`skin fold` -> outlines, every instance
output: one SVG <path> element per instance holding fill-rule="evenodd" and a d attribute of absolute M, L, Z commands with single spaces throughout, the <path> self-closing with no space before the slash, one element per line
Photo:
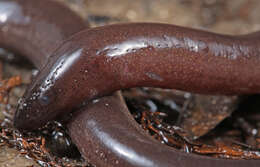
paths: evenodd
<path fill-rule="evenodd" d="M 97 166 L 122 166 L 129 167 L 138 166 L 183 167 L 210 166 L 215 167 L 219 166 L 230 167 L 236 166 L 240 167 L 249 166 L 255 167 L 260 165 L 260 161 L 224 160 L 182 153 L 155 141 L 140 128 L 131 116 L 119 92 L 112 95 L 81 104 L 82 98 L 86 100 L 107 94 L 119 89 L 145 85 L 174 88 L 204 93 L 252 93 L 258 80 L 252 78 L 252 87 L 244 89 L 243 84 L 229 91 L 227 80 L 229 71 L 236 72 L 234 68 L 243 65 L 247 61 L 251 62 L 257 58 L 257 53 L 247 36 L 241 38 L 245 38 L 245 44 L 239 42 L 232 45 L 233 49 L 227 48 L 236 37 L 223 36 L 210 33 L 202 32 L 196 35 L 197 31 L 185 29 L 178 35 L 179 27 L 156 24 L 142 24 L 116 25 L 84 31 L 72 37 L 68 41 L 60 42 L 73 34 L 87 27 L 87 23 L 68 9 L 60 4 L 51 0 L 12 0 L 0 0 L 0 46 L 18 53 L 28 58 L 38 69 L 42 69 L 39 76 L 27 91 L 25 102 L 21 103 L 14 119 L 14 125 L 20 129 L 36 128 L 62 113 L 60 109 L 68 108 L 63 111 L 68 111 L 78 105 L 83 105 L 79 112 L 74 113 L 68 125 L 70 135 L 84 157 Z M 224 61 L 224 65 L 232 66 L 222 75 L 210 74 L 209 67 L 216 62 L 215 67 Z M 187 81 L 204 83 L 205 89 L 198 85 L 191 86 Z M 39 96 L 35 90 L 43 86 L 47 86 Z M 225 80 L 214 83 L 208 80 L 216 77 Z M 193 57 L 199 59 L 193 63 L 201 63 L 196 65 L 190 62 L 184 63 Z M 205 48 L 209 59 L 202 55 L 200 47 Z M 170 67 L 173 63 L 182 70 L 174 72 L 175 68 Z M 173 55 L 179 57 L 165 64 L 165 60 L 171 59 Z M 113 29 L 117 27 L 119 31 L 108 35 Z M 168 39 L 167 35 L 173 37 L 175 33 L 177 42 L 174 38 Z M 196 38 L 201 39 L 204 44 L 196 42 Z M 55 107 L 53 99 L 60 100 Z M 248 73 L 254 71 L 256 76 L 258 71 L 248 69 Z M 204 79 L 197 80 L 194 76 L 199 76 Z M 187 30 L 187 39 L 182 35 Z M 180 81 L 172 81 L 181 76 Z M 245 79 L 240 79 L 238 83 L 243 83 Z M 152 30 L 145 32 L 150 25 Z M 167 36 L 161 36 L 164 30 Z M 249 57 L 241 53 L 250 53 Z M 205 61 L 212 63 L 206 66 Z M 212 37 L 216 37 L 215 45 Z M 178 38 L 184 40 L 178 42 Z M 57 111 L 57 115 L 51 112 Z M 136 30 L 141 29 L 139 34 Z M 51 79 L 50 86 L 48 79 Z M 78 93 L 79 97 L 74 98 Z M 215 46 L 216 42 L 220 46 Z M 238 53 L 235 57 L 233 53 Z M 165 70 L 161 69 L 165 65 Z M 195 66 L 199 68 L 193 70 Z M 51 59 L 47 60 L 50 55 Z M 208 45 L 212 42 L 212 46 Z M 182 55 L 186 55 L 185 59 Z"/>

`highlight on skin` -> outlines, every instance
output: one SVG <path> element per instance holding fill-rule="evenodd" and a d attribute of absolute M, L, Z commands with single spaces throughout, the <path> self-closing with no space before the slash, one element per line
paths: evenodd
<path fill-rule="evenodd" d="M 0 0 L 0 46 L 11 50 L 14 52 L 21 54 L 29 59 L 38 67 L 43 66 L 47 61 L 46 54 L 48 58 L 55 48 L 64 40 L 73 34 L 81 30 L 85 29 L 89 24 L 83 20 L 73 12 L 69 9 L 63 5 L 53 0 L 45 0 L 47 1 L 38 0 L 32 1 L 34 0 Z"/>
<path fill-rule="evenodd" d="M 170 88 L 206 94 L 245 94 L 256 93 L 260 91 L 260 71 L 258 53 L 259 55 L 259 41 L 253 37 L 249 38 L 250 34 L 241 36 L 231 36 L 218 34 L 171 25 L 151 23 L 131 23 L 127 24 L 119 24 L 94 28 L 80 32 L 71 37 L 62 44 L 52 55 L 49 62 L 42 70 L 24 97 L 19 109 L 16 113 L 15 119 L 17 127 L 23 129 L 29 129 L 32 122 L 35 124 L 35 128 L 41 126 L 58 115 L 68 113 L 72 109 L 81 105 L 83 101 L 89 100 L 109 94 L 117 90 L 128 88 L 144 86 L 150 87 Z M 59 101 L 58 105 L 55 101 Z"/>
<path fill-rule="evenodd" d="M 162 167 L 167 166 L 193 167 L 198 166 L 222 166 L 226 167 L 239 166 L 239 167 L 250 166 L 254 167 L 259 166 L 259 161 L 244 161 L 222 160 L 194 155 L 184 154 L 173 149 L 156 142 L 141 129 L 132 118 L 120 94 L 116 93 L 114 95 L 95 100 L 74 114 L 72 119 L 68 125 L 71 137 L 78 147 L 84 157 L 96 165 L 107 166 L 158 166 Z M 6 48 L 19 53 L 28 58 L 39 69 L 43 67 L 56 45 L 62 43 L 61 41 L 82 29 L 87 27 L 87 23 L 64 6 L 51 0 L 15 0 L 11 1 L 5 0 L 0 0 L 0 39 L 1 37 L 0 45 Z M 111 43 L 97 49 L 90 48 L 91 52 L 95 53 L 92 61 L 102 68 L 103 63 L 102 56 L 106 55 L 111 58 L 105 60 L 108 62 L 117 63 L 112 59 L 123 57 L 127 54 L 133 54 L 133 58 L 139 58 L 134 55 L 136 51 L 145 50 L 151 46 L 151 49 L 162 49 L 162 54 L 165 55 L 163 50 L 170 46 L 177 46 L 180 42 L 180 49 L 188 47 L 189 52 L 198 52 L 205 44 L 196 45 L 193 40 L 188 39 L 181 41 L 178 39 L 166 37 L 163 41 L 159 36 L 146 38 L 144 33 L 144 38 L 125 39 L 125 42 L 121 42 L 120 35 Z M 80 38 L 78 39 L 83 41 L 77 41 L 77 35 L 71 38 L 75 46 L 69 41 L 64 43 L 54 54 L 46 66 L 53 68 L 50 72 L 46 70 L 40 73 L 43 77 L 48 76 L 55 82 L 49 82 L 45 81 L 39 85 L 51 83 L 47 90 L 52 89 L 54 93 L 48 92 L 53 96 L 56 94 L 62 94 L 66 89 L 71 91 L 66 95 L 73 95 L 73 90 L 70 84 L 64 84 L 64 89 L 59 88 L 62 79 L 66 81 L 68 73 L 73 71 L 76 63 L 86 58 L 82 58 L 82 54 L 87 54 L 89 50 L 86 50 L 81 43 L 85 40 Z M 41 113 L 29 113 L 25 110 L 16 113 L 15 124 L 19 129 L 33 128 L 39 125 L 36 121 L 44 120 L 40 124 L 52 119 L 47 117 L 41 117 Z M 152 80 L 159 82 L 165 82 L 164 76 L 151 71 L 145 71 L 143 84 Z M 98 78 L 91 68 L 86 69 L 81 66 L 82 70 L 81 73 L 88 74 L 93 73 L 92 76 L 96 82 L 97 86 L 104 87 L 104 82 Z M 48 105 L 52 104 L 51 98 L 43 95 L 39 104 Z M 74 100 L 68 105 L 66 99 L 59 101 L 59 102 L 72 108 L 76 104 Z M 42 111 L 24 102 L 21 108 L 24 109 L 28 107 L 35 111 Z M 110 74 L 114 71 L 106 71 L 108 67 L 103 66 L 102 74 L 106 75 Z M 100 93 L 92 88 L 90 98 L 94 97 Z M 98 37 L 98 33 L 96 38 L 106 43 L 105 36 Z M 120 72 L 116 71 L 117 73 L 114 79 L 120 80 Z M 77 80 L 73 78 L 69 78 L 71 82 L 76 83 L 83 80 Z M 35 93 L 32 88 L 27 90 L 27 94 L 31 94 Z M 134 66 L 129 66 L 124 72 L 130 72 Z M 121 83 L 118 87 L 125 87 L 123 79 Z M 30 122 L 31 117 L 35 118 L 35 122 Z M 132 71 L 132 79 L 137 75 Z M 218 49 L 220 55 L 225 52 Z M 122 31 L 123 34 L 127 36 L 127 31 Z M 234 59 L 234 55 L 226 58 Z M 20 118 L 20 114 L 24 114 L 25 117 Z M 114 147 L 109 144 L 112 140 Z M 104 90 L 104 94 L 111 93 Z M 82 33 L 87 36 L 87 31 Z M 231 53 L 232 48 L 226 53 Z M 100 56 L 100 60 L 94 58 Z M 93 40 L 88 42 L 95 42 L 94 37 Z M 37 82 L 32 85 L 37 86 Z M 87 83 L 82 81 L 82 85 Z M 162 25 L 153 25 L 157 27 Z M 129 26 L 137 26 L 134 24 Z M 96 67 L 93 70 L 100 68 Z M 64 52 L 64 54 L 57 54 Z M 22 122 L 24 122 L 24 128 Z"/>
<path fill-rule="evenodd" d="M 85 158 L 97 166 L 106 167 L 113 167 L 117 166 L 130 167 L 217 167 L 221 166 L 226 167 L 247 167 L 249 166 L 256 167 L 260 165 L 260 160 L 227 160 L 190 154 L 185 153 L 160 143 L 150 136 L 142 129 L 137 124 L 128 110 L 126 105 L 123 101 L 122 96 L 118 93 L 117 93 L 89 103 L 85 108 L 80 111 L 76 112 L 72 115 L 72 119 L 68 124 L 69 134 L 80 151 Z"/>

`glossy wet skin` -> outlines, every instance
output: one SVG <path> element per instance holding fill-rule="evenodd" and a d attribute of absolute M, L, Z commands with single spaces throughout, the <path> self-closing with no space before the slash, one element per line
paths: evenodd
<path fill-rule="evenodd" d="M 66 7 L 52 0 L 43 1 L 39 0 L 34 1 L 30 0 L 0 0 L 0 45 L 11 50 L 20 54 L 22 54 L 32 61 L 35 65 L 39 67 L 44 65 L 47 60 L 45 55 L 50 55 L 56 45 L 60 44 L 62 40 L 77 32 L 86 28 L 87 22 L 83 21 L 80 17 L 76 15 L 70 10 Z"/>
<path fill-rule="evenodd" d="M 101 167 L 113 167 L 117 166 L 124 167 L 221 167 L 258 167 L 260 164 L 260 160 L 225 160 L 185 153 L 162 144 L 156 141 L 139 127 L 128 110 L 121 95 L 117 93 L 112 96 L 103 97 L 102 99 L 96 100 L 90 103 L 82 110 L 73 114 L 72 119 L 68 124 L 69 133 L 74 142 L 84 157 L 94 164 Z"/>
<path fill-rule="evenodd" d="M 174 166 L 186 167 L 205 166 L 222 166 L 226 167 L 233 166 L 250 166 L 254 167 L 259 166 L 259 161 L 234 161 L 220 160 L 193 155 L 184 154 L 176 151 L 170 147 L 164 146 L 154 140 L 143 132 L 130 115 L 120 95 L 116 94 L 113 96 L 105 97 L 87 104 L 81 111 L 76 113 L 68 125 L 71 137 L 77 145 L 83 156 L 97 166 Z M 6 1 L 0 0 L 0 39 L 0 45 L 17 52 L 25 56 L 34 63 L 36 67 L 41 68 L 47 61 L 47 59 L 57 43 L 75 32 L 79 31 L 88 25 L 66 8 L 52 1 L 44 0 L 44 8 L 41 0 L 26 0 Z M 78 34 L 71 39 L 80 44 L 87 42 L 94 46 L 99 46 L 100 42 L 104 42 L 104 46 L 95 51 L 95 47 L 90 51 L 98 54 L 101 58 L 96 60 L 95 53 L 92 61 L 90 58 L 90 67 L 86 63 L 87 70 L 83 67 L 79 74 L 74 69 L 78 62 L 87 59 L 81 56 L 85 53 L 84 45 L 80 45 L 72 44 L 70 48 L 70 42 L 64 43 L 56 53 L 63 53 L 53 57 L 43 71 L 40 72 L 43 79 L 49 72 L 48 68 L 54 64 L 61 63 L 61 67 L 54 73 L 55 79 L 50 88 L 52 91 L 48 94 L 49 88 L 43 95 L 49 94 L 53 97 L 44 97 L 40 99 L 40 103 L 45 105 L 52 104 L 52 99 L 56 99 L 56 95 L 65 93 L 67 97 L 58 102 L 63 106 L 68 105 L 68 109 L 76 105 L 75 100 L 70 99 L 71 103 L 67 104 L 68 96 L 74 96 L 73 87 L 70 83 L 77 83 L 83 80 L 78 74 L 90 75 L 87 79 L 91 78 L 98 83 L 90 82 L 96 87 L 106 89 L 104 85 L 113 83 L 113 80 L 103 81 L 101 76 L 94 74 L 95 70 L 101 70 L 103 76 L 113 76 L 121 84 L 112 89 L 117 89 L 125 86 L 122 75 L 133 70 L 132 75 L 125 84 L 129 84 L 131 79 L 144 77 L 134 74 L 135 67 L 132 62 L 132 68 L 126 69 L 124 66 L 115 70 L 115 74 L 111 75 L 111 71 L 112 67 L 106 66 L 102 57 L 106 53 L 112 59 L 105 59 L 107 62 L 111 61 L 116 64 L 121 58 L 113 60 L 114 58 L 113 54 L 118 53 L 116 48 L 123 48 L 119 51 L 120 55 L 125 52 L 129 46 L 139 50 L 145 49 L 146 47 L 143 42 L 136 39 L 126 39 L 127 43 L 121 42 L 125 39 L 121 35 L 117 36 L 112 40 L 113 46 L 109 45 L 103 35 L 99 33 L 90 41 L 86 40 Z M 46 121 L 42 118 L 50 119 L 41 114 L 34 112 L 27 113 L 29 117 L 27 118 L 26 113 L 17 112 L 15 119 L 15 125 L 20 129 L 35 128 Z M 143 83 L 155 82 L 155 85 L 161 82 L 164 76 L 159 75 L 153 71 L 146 71 Z M 158 50 L 162 51 L 166 49 L 162 44 L 170 44 L 168 40 L 160 42 L 160 46 L 153 43 L 157 40 L 151 39 L 145 41 L 154 47 L 154 51 Z M 96 97 L 96 92 L 89 89 L 91 93 L 89 98 Z M 139 59 L 135 55 L 135 51 L 130 50 L 130 53 L 133 58 Z M 37 110 L 34 105 L 31 111 L 45 112 L 45 110 Z M 43 84 L 36 80 L 32 87 Z M 63 81 L 69 81 L 68 83 L 64 82 L 61 91 L 59 87 Z M 31 122 L 30 117 L 35 117 L 35 122 Z M 31 89 L 28 89 L 27 94 L 33 93 Z M 67 53 L 71 56 L 64 56 L 63 52 Z M 74 77 L 80 77 L 81 80 L 75 80 Z M 140 59 L 140 65 L 145 61 Z M 139 60 L 134 61 L 138 66 Z M 104 95 L 111 91 L 104 91 Z M 156 56 L 158 51 L 151 56 Z M 21 104 L 22 106 L 31 107 L 27 105 Z M 22 118 L 19 114 L 26 115 Z M 108 145 L 111 141 L 114 145 Z M 185 41 L 183 44 L 185 51 Z M 122 65 L 127 65 L 127 61 Z M 87 83 L 82 81 L 82 85 Z M 64 17 L 72 19 L 63 19 Z M 88 32 L 82 32 L 84 35 Z M 54 84 L 58 84 L 57 88 Z M 55 106 L 51 106 L 55 110 Z"/>
<path fill-rule="evenodd" d="M 260 91 L 260 71 L 258 50 L 259 42 L 256 37 L 242 36 L 227 36 L 165 24 L 137 23 L 131 23 L 129 24 L 124 24 L 105 26 L 83 31 L 73 36 L 61 45 L 60 48 L 53 53 L 49 63 L 44 68 L 31 86 L 30 91 L 25 94 L 23 101 L 16 113 L 15 120 L 16 126 L 21 129 L 30 129 L 32 123 L 38 127 L 44 124 L 49 120 L 63 113 L 70 112 L 71 109 L 77 107 L 84 101 L 109 94 L 117 90 L 139 86 L 169 88 L 177 89 L 199 93 L 214 94 L 243 94 L 256 93 Z"/>

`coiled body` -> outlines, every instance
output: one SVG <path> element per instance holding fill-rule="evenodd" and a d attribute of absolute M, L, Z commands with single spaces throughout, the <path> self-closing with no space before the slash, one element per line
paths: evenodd
<path fill-rule="evenodd" d="M 16 0 L 12 1 L 0 0 L 0 15 L 6 19 L 0 19 L 0 46 L 18 52 L 32 61 L 37 68 L 41 69 L 38 77 L 27 91 L 24 103 L 21 103 L 14 119 L 15 126 L 20 129 L 31 129 L 36 128 L 66 111 L 79 105 L 82 101 L 109 94 L 116 90 L 137 86 L 151 86 L 180 89 L 203 93 L 215 93 L 236 94 L 258 92 L 259 74 L 257 50 L 258 42 L 257 38 L 252 38 L 248 36 L 235 37 L 225 36 L 168 25 L 154 24 L 130 24 L 107 26 L 84 31 L 71 37 L 66 42 L 60 42 L 88 26 L 84 21 L 62 5 L 50 0 Z M 223 160 L 182 153 L 156 142 L 139 127 L 130 115 L 120 94 L 116 92 L 113 96 L 103 97 L 94 103 L 90 102 L 79 111 L 74 114 L 68 125 L 70 135 L 84 157 L 96 166 L 105 166 L 110 167 L 118 166 L 131 167 L 136 166 L 185 167 L 208 166 L 215 167 L 219 166 L 228 167 L 236 166 L 241 167 L 251 166 L 255 167 L 260 165 L 260 161 L 228 160 Z M 241 74 L 246 77 L 237 77 Z M 52 57 L 47 61 L 48 56 Z"/>

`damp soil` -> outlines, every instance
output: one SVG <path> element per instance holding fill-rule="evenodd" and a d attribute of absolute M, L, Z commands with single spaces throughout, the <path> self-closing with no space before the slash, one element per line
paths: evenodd
<path fill-rule="evenodd" d="M 260 96 L 256 95 L 243 97 L 207 96 L 178 91 L 147 88 L 136 88 L 122 91 L 126 101 L 134 118 L 147 132 L 160 142 L 185 152 L 220 158 L 233 159 L 260 159 Z M 155 22 L 168 23 L 228 34 L 241 34 L 255 31 L 260 29 L 260 0 L 200 0 L 196 1 L 190 0 L 97 0 L 58 0 L 67 5 L 84 18 L 89 21 L 92 27 L 115 23 L 128 22 Z M 37 71 L 27 61 L 22 59 L 17 55 L 5 50 L 0 49 L 0 124 L 0 166 L 45 166 L 94 166 L 82 159 L 66 132 L 66 127 L 58 122 L 52 122 L 38 130 L 22 134 L 12 127 L 12 116 L 15 110 L 18 100 L 23 94 L 27 86 Z"/>

